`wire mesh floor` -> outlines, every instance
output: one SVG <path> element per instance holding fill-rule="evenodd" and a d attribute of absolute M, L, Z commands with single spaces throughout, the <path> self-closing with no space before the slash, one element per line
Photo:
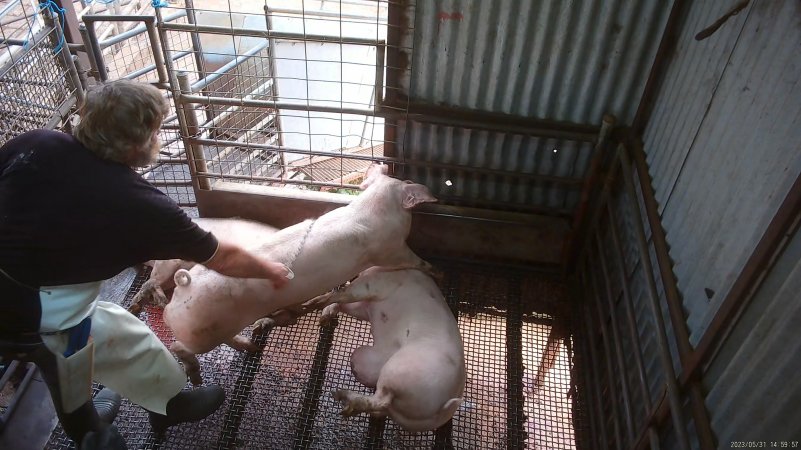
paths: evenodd
<path fill-rule="evenodd" d="M 571 336 L 559 335 L 558 346 L 551 346 L 552 368 L 538 377 L 538 369 L 548 346 L 548 338 L 553 330 L 569 329 L 569 313 L 562 285 L 539 275 L 513 269 L 431 260 L 445 274 L 440 286 L 450 307 L 457 317 L 464 344 L 467 375 L 464 402 L 450 423 L 433 432 L 409 433 L 388 419 L 374 419 L 364 415 L 343 419 L 339 404 L 331 397 L 334 390 L 344 388 L 368 394 L 371 390 L 359 384 L 350 371 L 350 353 L 358 347 L 371 343 L 369 324 L 341 314 L 336 322 L 320 327 L 317 312 L 301 318 L 295 326 L 276 328 L 257 341 L 265 347 L 261 354 L 241 353 L 223 345 L 199 357 L 205 383 L 224 386 L 227 400 L 217 412 L 201 422 L 171 427 L 161 439 L 152 434 L 145 410 L 125 400 L 115 423 L 130 448 L 159 449 L 431 449 L 576 448 L 576 436 L 580 436 L 584 416 L 571 388 Z M 172 338 L 155 309 L 147 309 L 140 315 L 166 343 Z M 126 308 L 149 274 L 147 270 L 137 273 L 127 293 L 114 300 Z M 48 442 L 47 449 L 74 448 L 58 425 Z"/>

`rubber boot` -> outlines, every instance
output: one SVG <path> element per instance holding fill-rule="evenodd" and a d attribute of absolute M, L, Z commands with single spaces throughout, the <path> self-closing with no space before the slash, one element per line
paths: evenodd
<path fill-rule="evenodd" d="M 95 408 L 101 421 L 107 424 L 111 424 L 117 415 L 118 412 L 121 405 L 121 396 L 110 389 L 105 387 L 94 396 L 93 403 Z"/>
<path fill-rule="evenodd" d="M 218 386 L 205 386 L 193 389 L 185 389 L 168 401 L 166 409 L 167 414 L 163 415 L 149 411 L 149 418 L 152 429 L 157 434 L 161 434 L 169 427 L 180 423 L 200 421 L 215 412 L 223 404 L 225 397 L 224 390 Z"/>
<path fill-rule="evenodd" d="M 109 424 L 97 431 L 89 431 L 84 437 L 79 448 L 81 450 L 127 450 L 128 448 L 124 440 L 114 425 Z"/>

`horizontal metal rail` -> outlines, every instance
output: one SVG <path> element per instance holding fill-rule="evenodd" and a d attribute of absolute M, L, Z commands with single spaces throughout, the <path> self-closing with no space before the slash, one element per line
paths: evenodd
<path fill-rule="evenodd" d="M 258 37 L 269 39 L 287 40 L 303 42 L 315 42 L 345 44 L 371 46 L 381 46 L 385 45 L 385 40 L 379 39 L 372 39 L 349 37 L 340 37 L 299 33 L 283 32 L 278 32 L 270 30 L 236 27 L 231 27 L 207 25 L 188 24 L 164 23 L 160 26 L 165 30 L 195 33 L 202 33 Z"/>
<path fill-rule="evenodd" d="M 210 74 L 194 83 L 190 87 L 192 92 L 198 92 L 205 88 L 218 79 L 222 77 L 232 70 L 256 55 L 268 47 L 268 42 L 270 41 L 265 40 L 243 54 L 238 56 L 234 59 Z"/>

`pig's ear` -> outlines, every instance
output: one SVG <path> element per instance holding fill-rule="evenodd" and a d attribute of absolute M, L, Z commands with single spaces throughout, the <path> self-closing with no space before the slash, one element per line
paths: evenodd
<path fill-rule="evenodd" d="M 382 164 L 374 163 L 369 166 L 367 170 L 363 181 L 360 185 L 360 189 L 364 190 L 368 187 L 374 182 L 377 177 L 388 174 L 388 165 Z"/>
<path fill-rule="evenodd" d="M 403 192 L 403 201 L 402 206 L 407 209 L 411 208 L 421 203 L 428 202 L 436 202 L 437 200 L 430 192 L 426 186 L 413 183 L 408 183 L 403 186 L 402 194 Z"/>

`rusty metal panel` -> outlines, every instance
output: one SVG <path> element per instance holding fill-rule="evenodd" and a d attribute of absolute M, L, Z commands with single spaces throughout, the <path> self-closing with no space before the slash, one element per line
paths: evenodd
<path fill-rule="evenodd" d="M 435 164 L 426 165 L 410 164 L 406 169 L 405 177 L 426 185 L 442 203 L 502 210 L 529 212 L 549 211 L 553 215 L 568 216 L 579 202 L 582 184 L 578 183 L 559 183 L 527 177 L 538 175 L 569 178 L 579 180 L 585 176 L 594 151 L 592 143 L 557 139 L 545 139 L 528 136 L 419 123 L 410 121 L 404 123 L 405 134 L 400 140 L 400 154 L 404 160 L 452 165 L 465 168 L 487 169 L 496 172 L 486 173 L 435 167 Z"/>
<path fill-rule="evenodd" d="M 414 30 L 404 30 L 403 47 L 411 51 L 410 66 L 400 79 L 401 91 L 414 101 L 582 124 L 599 124 L 604 113 L 615 114 L 622 124 L 632 122 L 673 2 L 638 1 L 634 0 L 549 2 L 526 0 L 483 1 L 477 0 L 435 0 L 411 2 L 409 15 L 414 17 Z"/>
<path fill-rule="evenodd" d="M 798 425 L 801 421 L 801 379 L 798 375 L 801 365 L 797 356 L 801 351 L 801 332 L 798 325 L 801 320 L 801 304 L 798 300 L 801 289 L 801 234 L 796 230 L 792 239 L 739 321 L 703 377 L 708 392 L 707 401 L 711 422 L 721 446 L 728 446 L 730 441 L 777 441 L 781 447 L 781 442 L 799 442 Z"/>
<path fill-rule="evenodd" d="M 718 1 L 713 5 L 695 3 L 681 37 L 675 61 L 658 97 L 656 111 L 646 131 L 645 145 L 655 183 L 680 290 L 683 294 L 692 344 L 697 343 L 794 181 L 801 171 L 801 126 L 801 29 L 798 25 L 801 7 L 798 2 L 755 1 L 706 40 L 696 42 L 693 37 L 732 7 L 732 2 Z M 711 63 L 712 69 L 700 69 Z"/>

